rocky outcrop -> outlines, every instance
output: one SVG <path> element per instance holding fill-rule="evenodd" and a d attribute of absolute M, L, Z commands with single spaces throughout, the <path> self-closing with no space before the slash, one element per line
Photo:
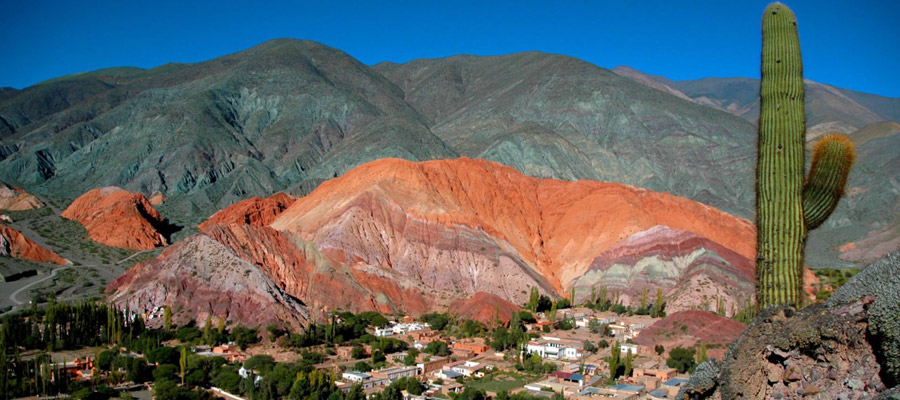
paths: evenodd
<path fill-rule="evenodd" d="M 22 234 L 22 233 L 4 224 L 0 224 L 0 256 L 6 256 L 30 260 L 40 262 L 54 263 L 60 265 L 67 265 L 71 263 L 52 251 L 41 246 Z"/>
<path fill-rule="evenodd" d="M 826 303 L 813 305 L 799 311 L 792 308 L 774 307 L 764 311 L 731 346 L 721 364 L 713 363 L 702 365 L 704 373 L 694 377 L 678 397 L 693 399 L 754 399 L 810 397 L 834 399 L 879 398 L 888 398 L 887 393 L 897 396 L 900 379 L 900 270 L 900 253 L 894 253 L 867 267 L 834 293 Z"/>
<path fill-rule="evenodd" d="M 61 217 L 79 222 L 84 226 L 91 240 L 109 246 L 140 250 L 150 249 L 165 246 L 168 242 L 163 232 L 167 226 L 166 222 L 150 204 L 142 194 L 132 193 L 116 187 L 106 187 L 89 191 L 75 200 L 62 212 Z"/>
<path fill-rule="evenodd" d="M 159 191 L 155 191 L 155 192 L 151 194 L 150 198 L 148 200 L 149 202 L 152 206 L 157 207 L 162 205 L 166 202 L 167 198 L 164 194 Z"/>
<path fill-rule="evenodd" d="M 174 323 L 183 324 L 190 320 L 205 321 L 209 315 L 215 322 L 220 319 L 249 326 L 264 326 L 275 324 L 298 329 L 306 323 L 308 317 L 306 309 L 299 300 L 289 295 L 256 266 L 237 256 L 221 243 L 204 234 L 196 234 L 167 249 L 158 258 L 137 265 L 112 282 L 107 289 L 112 294 L 108 301 L 119 306 L 146 313 L 145 317 L 151 327 L 160 327 L 163 323 L 163 309 L 167 304 L 174 312 Z"/>
<path fill-rule="evenodd" d="M 18 188 L 9 186 L 1 182 L 0 183 L 0 210 L 19 211 L 34 209 L 43 207 L 45 205 L 38 198 Z"/>
<path fill-rule="evenodd" d="M 243 225 L 245 224 L 260 227 L 269 225 L 283 211 L 297 199 L 295 197 L 282 193 L 278 193 L 266 198 L 254 197 L 238 202 L 214 214 L 206 221 L 198 225 L 199 229 L 204 230 L 211 224 L 221 224 L 225 225 L 234 224 Z"/>
<path fill-rule="evenodd" d="M 502 324 L 508 324 L 513 314 L 519 311 L 520 307 L 504 299 L 492 294 L 482 292 L 478 292 L 467 299 L 455 301 L 450 308 L 450 312 L 455 313 L 459 319 L 468 319 L 478 321 L 488 325 L 497 323 Z"/>

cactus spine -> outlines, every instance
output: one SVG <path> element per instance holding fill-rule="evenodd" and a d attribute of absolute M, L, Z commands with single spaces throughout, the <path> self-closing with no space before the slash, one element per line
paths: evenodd
<path fill-rule="evenodd" d="M 802 70 L 802 64 L 796 19 L 792 11 L 782 3 L 773 3 L 766 8 L 762 22 L 763 44 L 761 62 L 760 109 L 757 172 L 757 220 L 758 234 L 757 257 L 757 300 L 760 306 L 765 307 L 776 304 L 800 304 L 802 299 L 802 278 L 803 254 L 808 230 L 820 225 L 835 208 L 842 192 L 853 158 L 852 145 L 848 139 L 840 140 L 830 139 L 819 145 L 807 185 L 804 190 L 805 98 Z"/>

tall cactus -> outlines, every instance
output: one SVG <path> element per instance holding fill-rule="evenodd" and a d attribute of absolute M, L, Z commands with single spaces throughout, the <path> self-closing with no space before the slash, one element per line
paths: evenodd
<path fill-rule="evenodd" d="M 830 136 L 818 146 L 805 191 L 803 178 L 806 123 L 804 109 L 805 96 L 802 72 L 802 64 L 796 19 L 792 11 L 782 3 L 773 3 L 766 8 L 762 22 L 763 43 L 761 65 L 760 107 L 757 173 L 757 219 L 758 235 L 757 258 L 757 302 L 763 307 L 775 304 L 800 304 L 802 297 L 802 278 L 803 254 L 808 230 L 820 225 L 834 209 L 842 193 L 853 158 L 852 143 L 847 139 L 839 140 Z"/>

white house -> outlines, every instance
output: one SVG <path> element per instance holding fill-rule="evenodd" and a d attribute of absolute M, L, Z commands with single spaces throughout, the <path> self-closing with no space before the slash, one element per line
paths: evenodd
<path fill-rule="evenodd" d="M 633 355 L 637 355 L 639 350 L 640 346 L 636 344 L 635 344 L 624 343 L 620 345 L 622 355 L 626 355 L 629 351 L 630 350 Z"/>
<path fill-rule="evenodd" d="M 583 342 L 576 340 L 545 336 L 539 339 L 534 339 L 529 342 L 527 346 L 527 352 L 533 354 L 538 354 L 543 358 L 577 360 L 582 357 Z"/>
<path fill-rule="evenodd" d="M 353 371 L 349 371 L 342 374 L 342 379 L 354 383 L 361 383 L 370 378 L 371 376 L 367 374 L 362 372 Z"/>

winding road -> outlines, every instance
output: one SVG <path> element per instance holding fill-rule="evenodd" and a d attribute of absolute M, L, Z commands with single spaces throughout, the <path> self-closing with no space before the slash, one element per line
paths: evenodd
<path fill-rule="evenodd" d="M 1 317 L 14 312 L 23 304 L 27 303 L 27 300 L 19 300 L 18 297 L 22 293 L 39 284 L 57 277 L 59 272 L 66 269 L 71 268 L 71 266 L 64 266 L 53 269 L 49 275 L 33 282 L 31 282 L 19 288 L 9 295 L 9 299 L 15 305 L 9 310 L 0 314 Z M 147 250 L 139 251 L 113 263 L 110 265 L 118 265 L 130 260 L 139 255 L 148 252 L 153 251 L 153 249 Z M 105 265 L 90 265 L 86 264 L 81 267 L 100 267 Z"/>
<path fill-rule="evenodd" d="M 70 268 L 67 266 L 53 269 L 50 275 L 41 279 L 37 280 L 26 285 L 13 292 L 9 297 L 11 301 L 18 305 L 24 304 L 26 301 L 21 301 L 16 298 L 22 292 L 38 284 L 47 280 L 52 279 L 56 277 L 59 271 L 64 270 Z"/>

